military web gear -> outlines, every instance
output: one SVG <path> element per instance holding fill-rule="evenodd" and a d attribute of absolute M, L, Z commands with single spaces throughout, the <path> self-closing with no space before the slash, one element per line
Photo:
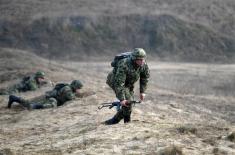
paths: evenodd
<path fill-rule="evenodd" d="M 59 83 L 55 85 L 54 90 L 58 91 L 64 87 L 67 86 L 69 86 L 69 84 L 65 83 Z"/>
<path fill-rule="evenodd" d="M 132 52 L 126 52 L 119 54 L 115 56 L 113 61 L 111 63 L 112 68 L 113 67 L 117 67 L 118 62 L 123 59 L 128 58 L 130 58 L 132 54 Z"/>

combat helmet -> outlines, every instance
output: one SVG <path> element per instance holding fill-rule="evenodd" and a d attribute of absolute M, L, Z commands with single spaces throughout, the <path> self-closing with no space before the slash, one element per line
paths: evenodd
<path fill-rule="evenodd" d="M 140 48 L 135 48 L 134 51 L 133 51 L 131 56 L 132 60 L 141 59 L 145 59 L 146 57 L 146 53 L 144 49 Z"/>
<path fill-rule="evenodd" d="M 45 73 L 41 71 L 39 71 L 35 73 L 35 78 L 44 78 L 45 77 Z"/>
<path fill-rule="evenodd" d="M 83 83 L 82 85 L 81 81 L 77 80 L 73 80 L 70 85 L 73 90 L 80 89 L 83 87 Z"/>

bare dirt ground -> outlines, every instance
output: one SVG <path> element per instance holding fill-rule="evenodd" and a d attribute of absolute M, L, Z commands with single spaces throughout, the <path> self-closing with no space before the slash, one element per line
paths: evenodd
<path fill-rule="evenodd" d="M 230 132 L 235 130 L 235 65 L 224 65 L 177 63 L 149 62 L 151 73 L 151 77 L 146 99 L 143 103 L 135 106 L 132 115 L 132 122 L 128 124 L 121 123 L 111 126 L 102 125 L 101 122 L 111 117 L 115 114 L 115 109 L 107 109 L 97 110 L 98 105 L 104 102 L 116 100 L 112 91 L 105 83 L 106 76 L 111 69 L 109 62 L 98 62 L 94 63 L 84 62 L 62 62 L 50 65 L 58 66 L 48 70 L 49 76 L 54 82 L 65 81 L 70 81 L 73 79 L 80 79 L 85 83 L 84 91 L 94 90 L 97 94 L 84 98 L 78 99 L 56 109 L 49 109 L 29 111 L 14 104 L 11 110 L 6 108 L 8 96 L 0 96 L 0 154 L 9 155 L 28 154 L 32 155 L 39 154 L 51 155 L 70 154 L 159 154 L 158 151 L 165 147 L 173 145 L 180 147 L 185 155 L 235 155 L 235 143 L 225 139 Z M 41 95 L 44 91 L 52 88 L 43 88 L 42 90 L 18 95 L 29 98 Z M 1 83 L 1 86 L 5 86 L 12 81 Z M 136 86 L 136 99 L 138 99 L 138 86 Z"/>

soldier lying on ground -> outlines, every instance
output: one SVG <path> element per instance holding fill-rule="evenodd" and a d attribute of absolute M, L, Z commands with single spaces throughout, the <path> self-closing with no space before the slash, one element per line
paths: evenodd
<path fill-rule="evenodd" d="M 121 104 L 121 108 L 116 114 L 114 117 L 104 122 L 107 125 L 115 124 L 119 122 L 124 118 L 124 123 L 128 123 L 131 119 L 132 105 L 128 105 L 128 101 L 133 100 L 134 88 L 134 86 L 135 82 L 139 80 L 140 84 L 140 100 L 143 101 L 145 96 L 145 90 L 147 89 L 147 85 L 150 74 L 148 66 L 145 60 L 146 56 L 146 55 L 145 51 L 141 48 L 135 48 L 133 52 L 131 52 L 130 56 L 126 57 L 127 53 L 123 53 L 125 54 L 118 57 L 125 57 L 120 59 L 122 60 L 114 59 L 114 60 L 111 64 L 114 68 L 112 72 L 108 74 L 107 81 L 106 83 L 113 89 L 115 93 L 117 98 L 119 99 Z M 118 60 L 117 62 L 114 61 Z"/>
<path fill-rule="evenodd" d="M 29 110 L 34 109 L 38 109 L 51 108 L 63 105 L 66 101 L 69 101 L 75 99 L 76 96 L 81 96 L 80 90 L 83 86 L 81 82 L 79 80 L 75 80 L 70 84 L 61 83 L 56 85 L 53 90 L 49 91 L 45 93 L 44 97 L 39 98 L 35 98 L 31 100 L 26 100 L 22 98 L 12 95 L 9 96 L 8 108 L 11 108 L 12 105 L 15 101 L 24 107 L 28 108 Z"/>
<path fill-rule="evenodd" d="M 34 75 L 30 76 L 27 76 L 22 79 L 21 82 L 9 87 L 6 89 L 4 89 L 0 90 L 0 95 L 9 95 L 15 93 L 30 91 L 33 91 L 39 88 L 44 85 L 48 84 L 48 83 L 45 79 L 45 73 L 40 71 L 36 72 Z"/>

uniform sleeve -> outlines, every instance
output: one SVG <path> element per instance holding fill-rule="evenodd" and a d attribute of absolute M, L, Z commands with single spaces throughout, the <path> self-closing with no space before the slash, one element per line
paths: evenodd
<path fill-rule="evenodd" d="M 147 89 L 147 85 L 149 80 L 150 75 L 150 71 L 147 64 L 143 67 L 143 68 L 140 74 L 140 93 L 145 93 L 146 89 Z"/>
<path fill-rule="evenodd" d="M 71 92 L 67 92 L 66 97 L 67 100 L 71 100 L 75 99 L 75 95 Z"/>
<path fill-rule="evenodd" d="M 75 98 L 75 94 L 73 93 L 71 89 L 66 86 L 63 91 L 63 96 L 64 100 L 73 100 Z"/>
<path fill-rule="evenodd" d="M 54 89 L 55 90 L 47 91 L 45 94 L 47 98 L 51 98 L 51 97 L 55 98 L 57 94 L 57 91 Z"/>
<path fill-rule="evenodd" d="M 37 89 L 38 88 L 36 82 L 32 81 L 29 81 L 27 85 L 28 90 L 33 90 L 33 91 Z"/>
<path fill-rule="evenodd" d="M 125 62 L 123 61 L 121 62 L 120 62 L 116 71 L 116 73 L 114 79 L 114 85 L 116 96 L 120 101 L 124 100 L 125 98 L 125 89 L 126 73 L 126 69 Z"/>

